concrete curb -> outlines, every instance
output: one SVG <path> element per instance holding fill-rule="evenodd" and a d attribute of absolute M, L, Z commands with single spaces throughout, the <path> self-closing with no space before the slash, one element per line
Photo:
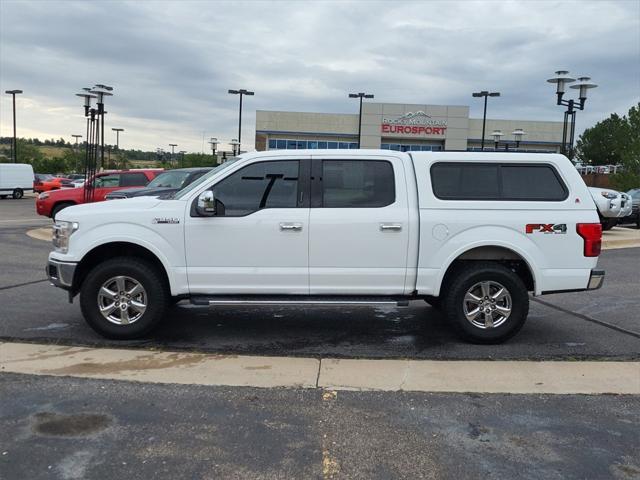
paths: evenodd
<path fill-rule="evenodd" d="M 613 229 L 603 232 L 602 248 L 605 250 L 611 249 L 628 248 L 640 247 L 640 230 L 636 229 L 623 228 L 619 227 L 614 227 Z"/>
<path fill-rule="evenodd" d="M 334 390 L 359 390 L 536 394 L 640 394 L 640 362 L 498 361 L 371 360 L 363 359 L 328 359 L 221 355 L 125 349 L 72 347 L 55 345 L 2 342 L 0 346 L 0 372 L 133 381 L 149 383 L 166 383 L 229 386 L 308 388 L 322 388 Z"/>

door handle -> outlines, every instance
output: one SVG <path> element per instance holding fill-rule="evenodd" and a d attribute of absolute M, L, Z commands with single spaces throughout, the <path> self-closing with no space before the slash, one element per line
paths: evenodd
<path fill-rule="evenodd" d="M 302 229 L 302 224 L 300 223 L 280 223 L 279 227 L 281 231 L 301 231 Z"/>
<path fill-rule="evenodd" d="M 402 229 L 402 224 L 398 223 L 381 223 L 380 226 L 380 230 L 383 231 L 401 231 Z"/>

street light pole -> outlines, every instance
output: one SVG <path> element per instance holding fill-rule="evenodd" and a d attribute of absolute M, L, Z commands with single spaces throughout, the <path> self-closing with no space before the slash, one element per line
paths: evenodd
<path fill-rule="evenodd" d="M 116 132 L 116 151 L 118 155 L 117 157 L 119 161 L 121 158 L 119 152 L 119 133 L 124 131 L 124 129 L 122 128 L 111 128 L 113 129 L 111 130 Z M 109 159 L 109 163 L 111 163 L 110 161 L 110 157 Z"/>
<path fill-rule="evenodd" d="M 78 139 L 83 137 L 81 136 L 83 135 L 74 134 L 70 135 L 75 138 L 75 149 L 77 152 L 78 148 Z"/>
<path fill-rule="evenodd" d="M 16 105 L 15 98 L 17 94 L 21 94 L 24 92 L 21 90 L 8 90 L 4 93 L 12 95 L 13 109 L 13 136 L 12 151 L 13 163 L 17 163 L 17 147 L 16 126 Z"/>
<path fill-rule="evenodd" d="M 374 98 L 374 94 L 367 94 L 363 92 L 357 93 L 349 93 L 348 96 L 350 98 L 359 98 L 359 106 L 358 129 L 358 149 L 362 148 L 361 147 L 361 138 L 362 116 L 362 104 L 364 98 L 370 99 Z"/>
<path fill-rule="evenodd" d="M 471 93 L 473 97 L 484 97 L 483 123 L 482 126 L 481 150 L 484 151 L 485 133 L 486 118 L 487 106 L 487 100 L 489 96 L 494 97 L 499 97 L 501 93 L 497 92 L 482 91 L 478 92 Z"/>
<path fill-rule="evenodd" d="M 177 144 L 169 144 L 170 147 L 171 145 L 172 150 L 171 159 L 172 165 L 174 164 L 175 160 L 175 147 L 179 145 Z"/>
<path fill-rule="evenodd" d="M 218 141 L 216 137 L 211 137 L 209 142 L 207 142 L 211 145 L 212 151 L 212 155 L 214 163 L 215 164 L 217 164 L 216 149 L 217 146 L 219 142 Z"/>
<path fill-rule="evenodd" d="M 574 99 L 564 100 L 565 86 L 570 83 L 572 83 L 576 80 L 569 75 L 569 71 L 561 70 L 555 72 L 556 76 L 547 80 L 547 82 L 556 84 L 557 105 L 568 107 L 564 114 L 562 142 L 562 153 L 568 156 L 571 160 L 573 156 L 573 146 L 575 131 L 575 126 L 576 110 L 584 110 L 587 97 L 587 90 L 598 86 L 590 82 L 591 78 L 586 76 L 578 77 L 578 83 L 569 87 L 573 89 L 579 89 L 579 98 L 577 104 Z M 569 145 L 567 148 L 567 134 L 569 134 Z M 571 124 L 569 127 L 569 116 L 571 119 Z"/>
<path fill-rule="evenodd" d="M 243 95 L 253 96 L 255 94 L 253 91 L 249 91 L 245 89 L 240 89 L 236 90 L 230 89 L 228 91 L 229 94 L 236 94 L 240 96 L 239 105 L 239 113 L 238 134 L 238 138 L 237 140 L 240 146 L 241 144 L 241 135 L 242 117 L 242 113 Z M 238 153 L 240 153 L 241 147 L 238 148 Z"/>

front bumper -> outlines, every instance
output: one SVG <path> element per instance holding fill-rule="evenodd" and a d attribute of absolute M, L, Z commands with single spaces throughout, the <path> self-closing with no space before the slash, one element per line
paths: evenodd
<path fill-rule="evenodd" d="M 68 290 L 70 290 L 73 284 L 73 280 L 77 263 L 73 262 L 68 262 L 58 261 L 54 259 L 49 259 L 45 268 L 49 281 L 55 286 Z"/>
<path fill-rule="evenodd" d="M 586 290 L 592 290 L 599 289 L 603 285 L 605 274 L 605 270 L 591 270 L 589 281 Z"/>

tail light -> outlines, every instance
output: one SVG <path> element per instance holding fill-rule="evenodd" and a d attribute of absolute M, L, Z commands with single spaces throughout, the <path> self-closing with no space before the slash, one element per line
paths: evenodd
<path fill-rule="evenodd" d="M 598 257 L 601 251 L 602 227 L 601 223 L 579 223 L 577 226 L 577 232 L 584 241 L 584 257 Z"/>

